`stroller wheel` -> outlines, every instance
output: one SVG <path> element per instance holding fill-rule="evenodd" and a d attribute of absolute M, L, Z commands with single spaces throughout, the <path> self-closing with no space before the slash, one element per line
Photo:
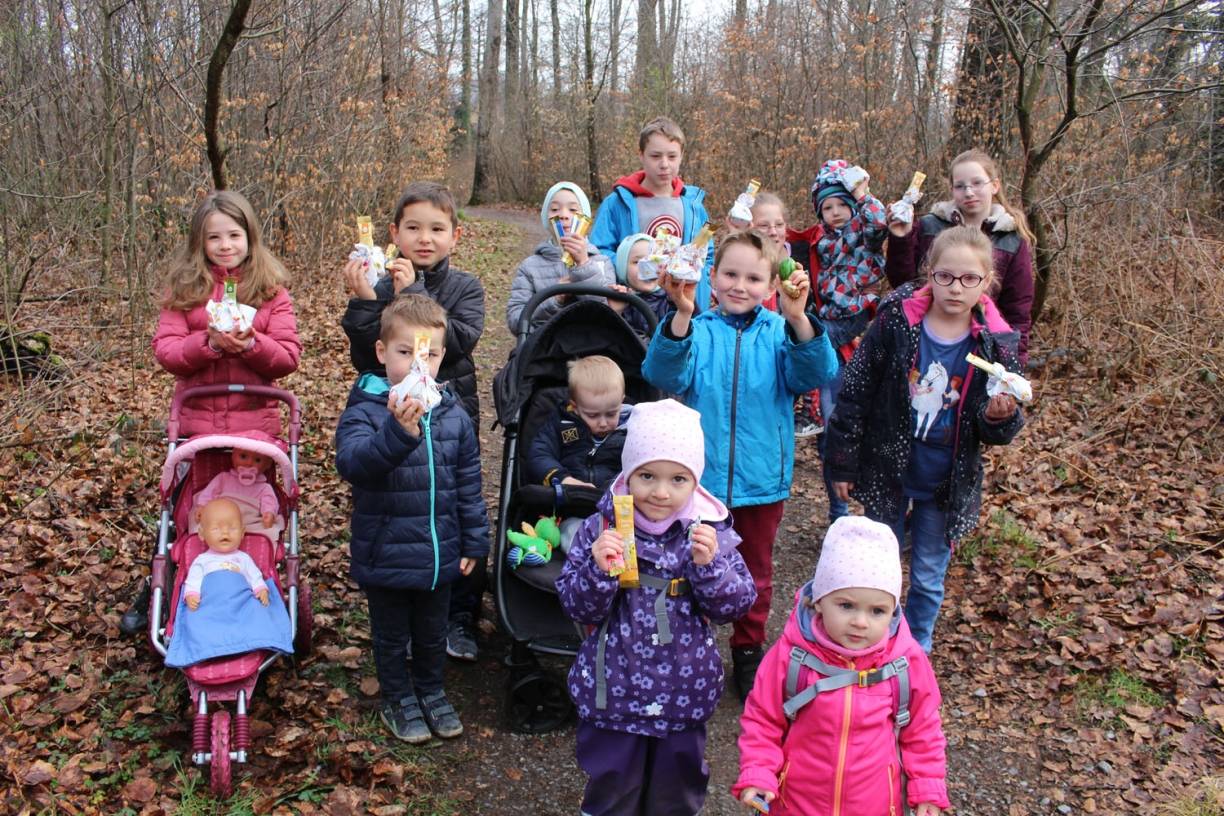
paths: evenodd
<path fill-rule="evenodd" d="M 232 791 L 232 769 L 230 755 L 230 716 L 226 710 L 218 710 L 213 713 L 211 722 L 212 730 L 210 776 L 211 789 L 215 796 L 228 799 Z"/>
<path fill-rule="evenodd" d="M 552 731 L 562 727 L 570 717 L 572 707 L 565 684 L 554 675 L 541 671 L 534 671 L 510 682 L 506 704 L 506 715 L 510 729 L 518 733 L 537 734 Z"/>
<path fill-rule="evenodd" d="M 297 630 L 294 642 L 295 658 L 300 660 L 308 656 L 312 651 L 313 625 L 312 596 L 309 583 L 304 577 L 299 579 L 297 601 Z"/>

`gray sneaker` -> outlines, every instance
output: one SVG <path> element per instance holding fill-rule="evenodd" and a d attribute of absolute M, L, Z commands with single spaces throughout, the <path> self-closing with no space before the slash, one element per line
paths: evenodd
<path fill-rule="evenodd" d="M 440 690 L 421 698 L 421 705 L 424 717 L 430 731 L 435 735 L 441 738 L 448 739 L 460 736 L 463 732 L 463 727 L 455 710 L 446 697 L 444 691 Z"/>
<path fill-rule="evenodd" d="M 398 739 L 411 744 L 419 744 L 427 742 L 431 739 L 431 732 L 416 696 L 409 696 L 396 703 L 383 703 L 380 713 L 381 719 L 391 733 Z"/>
<path fill-rule="evenodd" d="M 474 630 L 470 616 L 459 614 L 448 623 L 446 647 L 447 654 L 452 658 L 470 662 L 476 661 L 478 656 L 478 648 L 476 642 Z"/>
<path fill-rule="evenodd" d="M 824 430 L 822 426 L 809 419 L 797 418 L 795 426 L 795 436 L 798 440 L 812 437 L 821 434 Z"/>

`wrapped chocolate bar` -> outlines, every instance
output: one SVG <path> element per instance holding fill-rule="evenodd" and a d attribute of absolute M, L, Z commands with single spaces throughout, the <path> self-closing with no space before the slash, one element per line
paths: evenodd
<path fill-rule="evenodd" d="M 728 215 L 728 219 L 732 226 L 741 229 L 751 226 L 752 220 L 752 208 L 755 203 L 755 198 L 761 187 L 761 181 L 752 178 L 744 191 L 737 197 Z"/>
<path fill-rule="evenodd" d="M 613 495 L 613 504 L 615 528 L 622 538 L 623 554 L 617 563 L 612 568 L 609 574 L 613 577 L 617 577 L 621 588 L 640 588 L 640 576 L 637 558 L 635 536 L 633 500 L 632 495 Z"/>
<path fill-rule="evenodd" d="M 667 267 L 667 272 L 673 279 L 686 282 L 696 282 L 700 281 L 714 233 L 713 227 L 707 223 L 694 237 L 693 242 L 679 247 L 670 260 Z"/>
<path fill-rule="evenodd" d="M 987 382 L 987 392 L 989 396 L 996 396 L 1000 394 L 1009 394 L 1022 403 L 1030 403 L 1033 399 L 1033 392 L 1031 383 L 1020 374 L 1008 371 L 1000 363 L 988 361 L 971 353 L 966 355 L 966 361 L 990 375 Z"/>
<path fill-rule="evenodd" d="M 251 329 L 257 310 L 249 305 L 242 304 L 224 297 L 221 301 L 210 300 L 204 305 L 209 318 L 209 326 L 219 332 L 227 332 L 236 331 L 242 334 Z"/>
<path fill-rule="evenodd" d="M 392 387 L 391 392 L 395 394 L 398 402 L 408 397 L 416 399 L 422 403 L 427 413 L 441 402 L 441 389 L 430 373 L 428 363 L 430 347 L 430 333 L 417 331 L 414 336 L 414 360 L 408 373 L 401 382 Z"/>
<path fill-rule="evenodd" d="M 639 261 L 638 268 L 638 278 L 642 281 L 652 281 L 658 278 L 659 273 L 668 271 L 673 254 L 680 248 L 680 237 L 672 233 L 665 225 L 657 230 L 650 246 L 647 256 Z"/>
<path fill-rule="evenodd" d="M 558 242 L 567 235 L 575 235 L 579 237 L 586 237 L 592 225 L 592 219 L 581 213 L 576 213 L 572 215 L 564 215 L 553 217 L 550 222 Z M 568 252 L 563 252 L 562 260 L 567 268 L 575 267 L 575 260 Z"/>
<path fill-rule="evenodd" d="M 373 288 L 386 273 L 386 265 L 389 259 L 382 249 L 374 245 L 373 238 L 373 226 L 369 216 L 361 216 L 357 217 L 358 239 L 348 257 L 350 261 L 359 259 L 364 264 L 367 283 Z"/>
<path fill-rule="evenodd" d="M 907 224 L 913 223 L 915 206 L 922 196 L 921 188 L 926 176 L 921 172 L 915 172 L 910 184 L 901 199 L 890 205 L 889 210 L 890 219 Z"/>

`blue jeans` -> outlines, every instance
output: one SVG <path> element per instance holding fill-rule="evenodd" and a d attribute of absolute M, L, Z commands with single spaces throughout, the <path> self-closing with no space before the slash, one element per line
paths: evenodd
<path fill-rule="evenodd" d="M 903 603 L 904 614 L 913 636 L 926 653 L 931 652 L 933 630 L 944 595 L 944 579 L 951 555 L 951 547 L 946 535 L 946 513 L 938 509 L 933 499 L 905 499 L 911 506 L 909 529 L 911 535 L 909 588 Z M 904 542 L 906 514 L 904 508 L 897 519 L 877 519 L 891 526 L 899 542 Z"/>

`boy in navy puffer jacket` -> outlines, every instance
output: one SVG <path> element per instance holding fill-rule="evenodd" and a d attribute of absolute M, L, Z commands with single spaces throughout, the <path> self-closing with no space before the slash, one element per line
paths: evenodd
<path fill-rule="evenodd" d="M 445 352 L 446 311 L 424 295 L 400 295 L 383 310 L 376 354 L 388 373 L 385 379 L 369 372 L 361 376 L 353 388 L 336 432 L 337 470 L 352 486 L 351 574 L 367 596 L 373 650 L 382 699 L 382 720 L 397 738 L 414 743 L 429 741 L 431 732 L 444 739 L 462 734 L 462 725 L 442 689 L 450 585 L 488 555 L 488 514 L 482 497 L 479 453 L 473 423 L 456 396 L 446 390 L 440 403 L 428 411 L 418 399 L 393 395 L 390 389 L 406 377 L 415 358 L 415 333 L 430 334 L 429 370 L 436 377 Z M 411 671 L 406 667 L 411 642 Z"/>

